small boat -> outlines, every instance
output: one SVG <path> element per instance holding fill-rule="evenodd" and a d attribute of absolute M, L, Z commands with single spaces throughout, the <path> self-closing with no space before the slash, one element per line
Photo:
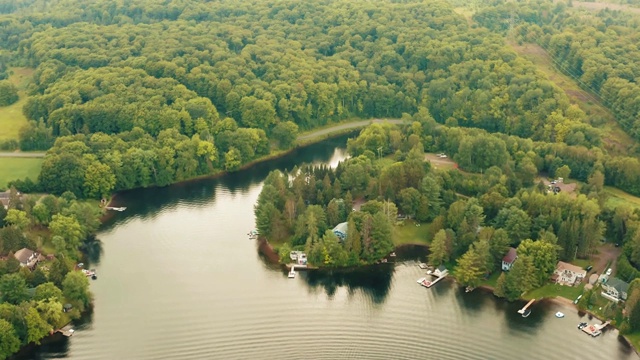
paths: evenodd
<path fill-rule="evenodd" d="M 581 330 L 582 329 L 586 327 L 587 327 L 588 324 L 586 322 L 583 322 L 579 323 L 579 324 L 577 328 Z"/>
<path fill-rule="evenodd" d="M 522 314 L 523 319 L 524 318 L 528 317 L 531 313 L 531 310 L 530 309 L 526 309 Z"/>
<path fill-rule="evenodd" d="M 107 210 L 119 211 L 120 212 L 124 211 L 128 208 L 124 207 L 106 207 Z"/>
<path fill-rule="evenodd" d="M 467 293 L 472 291 L 476 288 L 470 287 L 472 286 L 468 286 L 465 288 L 465 292 Z"/>
<path fill-rule="evenodd" d="M 429 266 L 425 263 L 420 263 L 419 266 L 421 269 L 427 269 L 428 267 Z"/>
<path fill-rule="evenodd" d="M 396 253 L 394 252 L 393 252 L 388 256 L 392 257 L 396 257 Z"/>
<path fill-rule="evenodd" d="M 565 315 L 561 312 L 556 312 L 555 316 L 558 318 L 563 318 Z"/>
<path fill-rule="evenodd" d="M 91 277 L 95 276 L 95 271 L 93 270 L 81 269 L 82 273 L 86 275 L 87 277 Z"/>
<path fill-rule="evenodd" d="M 577 304 L 582 297 L 582 295 L 580 295 L 574 300 L 574 304 Z"/>
<path fill-rule="evenodd" d="M 288 274 L 288 278 L 295 278 L 296 273 L 295 272 L 295 268 L 296 267 L 292 266 Z"/>

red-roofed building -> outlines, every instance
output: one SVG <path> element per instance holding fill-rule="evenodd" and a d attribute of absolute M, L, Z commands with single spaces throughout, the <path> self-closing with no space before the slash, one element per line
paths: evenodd
<path fill-rule="evenodd" d="M 510 248 L 506 255 L 503 257 L 502 262 L 502 270 L 505 271 L 509 271 L 513 265 L 513 264 L 517 258 L 517 252 L 515 248 Z"/>

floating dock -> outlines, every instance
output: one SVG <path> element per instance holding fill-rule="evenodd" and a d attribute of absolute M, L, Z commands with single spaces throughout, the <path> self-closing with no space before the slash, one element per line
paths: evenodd
<path fill-rule="evenodd" d="M 428 271 L 427 274 L 430 275 L 436 279 L 432 280 L 429 280 L 425 277 L 418 279 L 417 282 L 418 283 L 423 286 L 429 288 L 436 284 L 438 282 L 443 279 L 448 275 L 448 271 L 446 269 L 442 268 L 443 269 L 437 269 L 433 271 Z"/>
<path fill-rule="evenodd" d="M 581 330 L 587 334 L 593 337 L 595 337 L 599 336 L 602 332 L 601 330 L 611 323 L 608 320 L 607 322 L 600 324 L 593 324 L 582 328 Z"/>

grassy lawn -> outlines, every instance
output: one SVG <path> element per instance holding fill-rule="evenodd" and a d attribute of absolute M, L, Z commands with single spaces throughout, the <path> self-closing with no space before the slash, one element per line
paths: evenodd
<path fill-rule="evenodd" d="M 28 98 L 26 94 L 25 89 L 30 80 L 34 70 L 29 68 L 13 68 L 10 70 L 14 73 L 8 78 L 12 83 L 18 87 L 20 98 L 18 102 L 6 107 L 0 107 L 0 127 L 2 130 L 0 133 L 0 140 L 14 139 L 18 139 L 18 133 L 20 128 L 28 122 L 22 112 L 22 108 Z"/>
<path fill-rule="evenodd" d="M 572 301 L 582 294 L 583 290 L 584 284 L 580 284 L 579 286 L 575 287 L 564 286 L 556 284 L 547 284 L 541 287 L 530 291 L 523 296 L 525 300 L 545 298 L 551 298 L 559 296 L 566 298 Z"/>
<path fill-rule="evenodd" d="M 640 332 L 636 332 L 634 333 L 625 335 L 635 349 L 640 349 Z"/>
<path fill-rule="evenodd" d="M 640 198 L 634 196 L 616 188 L 608 186 L 605 186 L 605 191 L 609 197 L 606 201 L 605 206 L 613 209 L 619 206 L 623 205 L 627 205 L 633 208 L 640 208 Z"/>
<path fill-rule="evenodd" d="M 421 224 L 421 226 L 416 226 L 416 223 L 412 220 L 405 220 L 404 225 L 400 225 L 394 226 L 393 231 L 393 243 L 397 246 L 407 244 L 429 244 L 431 240 L 427 238 L 429 231 L 429 224 Z"/>
<path fill-rule="evenodd" d="M 484 286 L 489 286 L 493 288 L 495 288 L 497 284 L 497 281 L 502 271 L 498 270 L 499 271 L 494 271 L 490 276 L 489 278 L 481 282 L 481 285 Z"/>
<path fill-rule="evenodd" d="M 584 269 L 585 268 L 590 265 L 591 265 L 591 260 L 587 259 L 575 259 L 570 263 L 572 264 L 580 267 Z"/>
<path fill-rule="evenodd" d="M 0 181 L 0 189 L 6 189 L 8 182 L 13 180 L 22 179 L 29 177 L 33 180 L 37 180 L 42 165 L 43 159 L 39 158 L 0 158 Z"/>

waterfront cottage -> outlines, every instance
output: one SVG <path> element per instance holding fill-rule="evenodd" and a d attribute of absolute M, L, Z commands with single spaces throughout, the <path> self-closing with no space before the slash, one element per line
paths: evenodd
<path fill-rule="evenodd" d="M 517 252 L 515 248 L 510 248 L 506 255 L 503 257 L 502 262 L 502 270 L 505 271 L 509 271 L 513 265 L 513 264 L 517 258 Z"/>
<path fill-rule="evenodd" d="M 348 223 L 346 222 L 344 222 L 337 225 L 336 226 L 333 230 L 334 234 L 336 234 L 340 240 L 344 241 L 346 239 L 347 233 Z"/>
<path fill-rule="evenodd" d="M 557 284 L 569 286 L 575 286 L 579 284 L 586 277 L 587 271 L 578 266 L 567 263 L 560 261 L 558 261 L 555 271 L 552 278 Z"/>
<path fill-rule="evenodd" d="M 618 278 L 613 277 L 601 285 L 603 290 L 601 294 L 606 298 L 612 301 L 616 302 L 627 299 L 627 293 L 629 286 L 629 284 Z"/>

